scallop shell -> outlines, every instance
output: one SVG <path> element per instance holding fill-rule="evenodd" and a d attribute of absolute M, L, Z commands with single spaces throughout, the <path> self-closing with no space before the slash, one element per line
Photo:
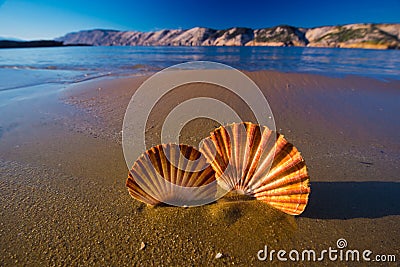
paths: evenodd
<path fill-rule="evenodd" d="M 126 182 L 130 195 L 136 199 L 150 205 L 155 205 L 163 203 L 179 206 L 194 206 L 208 203 L 214 200 L 217 188 L 215 181 L 215 173 L 200 152 L 191 146 L 171 144 L 164 144 L 153 147 L 142 154 L 134 164 L 130 171 Z"/>
<path fill-rule="evenodd" d="M 200 150 L 211 164 L 216 173 L 216 178 L 220 186 L 226 190 L 232 189 L 244 194 L 254 197 L 259 200 L 263 201 L 284 212 L 293 215 L 298 215 L 303 212 L 307 204 L 310 191 L 309 182 L 309 177 L 305 163 L 299 151 L 281 135 L 265 127 L 250 123 L 235 123 L 230 125 L 220 127 L 210 134 L 212 135 L 204 140 Z"/>

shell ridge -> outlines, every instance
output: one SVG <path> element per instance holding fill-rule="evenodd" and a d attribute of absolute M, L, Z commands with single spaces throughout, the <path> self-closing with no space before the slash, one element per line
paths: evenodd
<path fill-rule="evenodd" d="M 155 199 L 145 192 L 143 190 L 134 180 L 132 176 L 129 176 L 126 182 L 126 185 L 128 188 L 130 195 L 136 199 L 140 200 L 141 201 L 145 201 L 150 204 L 155 205 L 159 202 Z M 138 193 L 135 192 L 137 191 Z"/>
<path fill-rule="evenodd" d="M 186 187 L 190 187 L 190 180 L 189 178 L 192 173 L 190 169 L 191 160 L 192 148 L 187 146 L 185 150 L 185 148 L 181 148 L 180 158 L 179 165 L 177 166 L 182 174 L 182 178 L 181 181 L 179 181 L 178 185 L 181 186 Z"/>
<path fill-rule="evenodd" d="M 261 136 L 261 139 L 257 147 L 254 158 L 252 161 L 247 174 L 245 178 L 246 179 L 245 183 L 248 190 L 251 190 L 252 186 L 252 185 L 255 181 L 254 182 L 256 175 L 256 171 L 261 168 L 266 168 L 269 164 L 264 161 L 262 159 L 263 153 L 266 148 L 271 136 L 272 131 L 270 131 L 267 127 L 263 132 Z M 265 134 L 263 133 L 268 132 Z"/>
<path fill-rule="evenodd" d="M 270 181 L 270 178 L 268 174 L 269 173 L 265 174 L 266 171 L 267 173 L 267 169 L 271 168 L 274 163 L 275 157 L 276 155 L 280 153 L 287 141 L 283 139 L 283 136 L 278 134 L 278 138 L 276 142 L 272 147 L 272 149 L 268 151 L 267 157 L 265 159 L 258 168 L 254 175 L 254 182 L 251 186 L 252 189 L 259 187 L 263 184 Z"/>
<path fill-rule="evenodd" d="M 251 148 L 255 147 L 256 130 L 257 126 L 252 124 L 246 123 L 244 123 L 244 124 L 246 128 L 246 142 L 245 149 L 243 157 L 242 170 L 242 176 L 239 182 L 239 186 L 242 190 L 246 188 L 246 179 L 251 163 L 254 159 L 253 160 L 254 153 L 251 153 L 253 149 Z"/>
<path fill-rule="evenodd" d="M 290 173 L 301 169 L 304 164 L 305 164 L 303 159 L 300 155 L 295 158 L 290 158 L 286 161 L 282 163 L 278 166 L 270 171 L 268 174 L 268 180 L 273 181 L 278 177 L 280 173 Z"/>
<path fill-rule="evenodd" d="M 172 191 L 171 184 L 169 183 L 171 179 L 169 166 L 168 166 L 170 163 L 166 155 L 169 151 L 168 147 L 165 145 L 161 145 L 161 148 L 160 153 L 156 153 L 154 154 L 155 158 L 159 158 L 161 164 L 160 168 L 162 171 L 162 175 L 158 176 L 160 180 L 161 186 L 159 189 L 160 193 L 160 201 L 163 202 L 167 199 L 169 198 L 172 193 Z"/>
<path fill-rule="evenodd" d="M 143 156 L 145 157 L 140 158 L 137 162 L 137 170 L 133 168 L 131 169 L 132 174 L 133 178 L 138 185 L 141 184 L 147 188 L 146 192 L 150 192 L 150 194 L 154 197 L 159 196 L 160 194 L 159 188 L 161 188 L 161 181 L 158 180 L 160 179 L 149 179 L 145 180 L 140 178 L 140 182 L 136 181 L 139 177 L 143 177 L 142 176 L 139 171 L 140 170 L 144 177 L 157 177 L 157 173 L 158 174 L 153 165 L 149 166 L 147 166 L 143 163 L 146 157 L 149 161 L 151 159 L 150 158 L 147 154 Z M 133 175 L 134 173 L 135 175 L 134 177 Z"/>
<path fill-rule="evenodd" d="M 258 193 L 262 191 L 271 190 L 276 188 L 283 187 L 295 184 L 302 183 L 302 182 L 307 180 L 308 178 L 308 173 L 303 171 L 296 171 L 295 173 L 281 178 L 274 181 L 268 184 L 268 183 L 254 190 L 255 193 Z"/>

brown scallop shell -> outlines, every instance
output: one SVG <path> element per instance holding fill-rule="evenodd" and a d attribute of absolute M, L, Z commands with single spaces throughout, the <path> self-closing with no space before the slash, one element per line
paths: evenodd
<path fill-rule="evenodd" d="M 259 125 L 250 123 L 236 123 L 229 125 L 220 127 L 210 134 L 211 136 L 203 140 L 201 151 L 210 163 L 216 173 L 216 178 L 219 185 L 227 190 L 232 189 L 244 194 L 254 197 L 259 200 L 263 201 L 284 212 L 293 215 L 298 215 L 303 212 L 307 204 L 310 191 L 309 182 L 309 177 L 305 163 L 300 153 L 293 145 L 286 141 L 282 135 L 272 131 L 266 127 L 260 127 Z"/>
<path fill-rule="evenodd" d="M 215 173 L 212 168 L 198 150 L 188 145 L 164 144 L 153 147 L 142 154 L 134 164 L 130 171 L 126 182 L 130 195 L 136 199 L 150 205 L 155 205 L 163 203 L 179 206 L 194 206 L 203 204 L 214 200 L 217 188 L 215 181 Z"/>

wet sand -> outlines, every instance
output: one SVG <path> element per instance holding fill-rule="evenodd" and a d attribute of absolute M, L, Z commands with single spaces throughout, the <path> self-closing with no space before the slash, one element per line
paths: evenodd
<path fill-rule="evenodd" d="M 398 199 L 400 192 L 400 109 L 400 81 L 381 81 L 357 77 L 332 78 L 315 75 L 294 74 L 263 71 L 245 73 L 259 85 L 270 104 L 275 117 L 277 129 L 302 152 L 310 172 L 312 191 L 309 204 L 304 213 L 297 217 L 286 215 L 256 201 L 221 201 L 197 208 L 160 207 L 150 208 L 130 197 L 125 186 L 127 171 L 121 148 L 121 129 L 125 109 L 134 91 L 148 77 L 139 77 L 91 81 L 72 86 L 50 95 L 37 94 L 34 98 L 19 98 L 1 106 L 0 133 L 0 201 L 1 205 L 0 234 L 0 262 L 4 265 L 129 265 L 140 263 L 144 265 L 266 265 L 257 259 L 257 252 L 267 245 L 271 249 L 321 250 L 335 247 L 338 238 L 346 238 L 349 249 L 370 249 L 376 254 L 395 254 L 400 259 L 400 242 L 397 237 L 400 229 L 400 205 Z M 243 111 L 245 118 L 251 119 L 242 102 L 223 90 L 205 84 L 196 84 L 177 89 L 158 105 L 147 126 L 147 146 L 158 144 L 162 120 L 177 103 L 195 96 L 216 97 Z M 218 125 L 213 121 L 203 119 L 190 122 L 181 132 L 180 142 L 195 145 Z M 222 257 L 215 260 L 216 253 L 222 253 Z"/>

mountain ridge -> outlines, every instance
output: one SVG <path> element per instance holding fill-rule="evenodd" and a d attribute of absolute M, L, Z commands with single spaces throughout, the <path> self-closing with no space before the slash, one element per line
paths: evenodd
<path fill-rule="evenodd" d="M 98 29 L 80 31 L 69 33 L 61 37 L 54 39 L 68 45 L 73 45 L 80 44 L 98 46 L 286 46 L 319 47 L 361 48 L 384 49 L 400 49 L 400 24 L 386 23 L 374 24 L 376 23 L 358 23 L 332 26 L 323 26 L 311 28 L 297 27 L 289 25 L 280 25 L 268 28 L 254 29 L 243 27 L 236 27 L 227 29 L 219 30 L 203 27 L 196 27 L 189 29 L 169 29 L 145 32 L 137 31 L 125 31 Z"/>

